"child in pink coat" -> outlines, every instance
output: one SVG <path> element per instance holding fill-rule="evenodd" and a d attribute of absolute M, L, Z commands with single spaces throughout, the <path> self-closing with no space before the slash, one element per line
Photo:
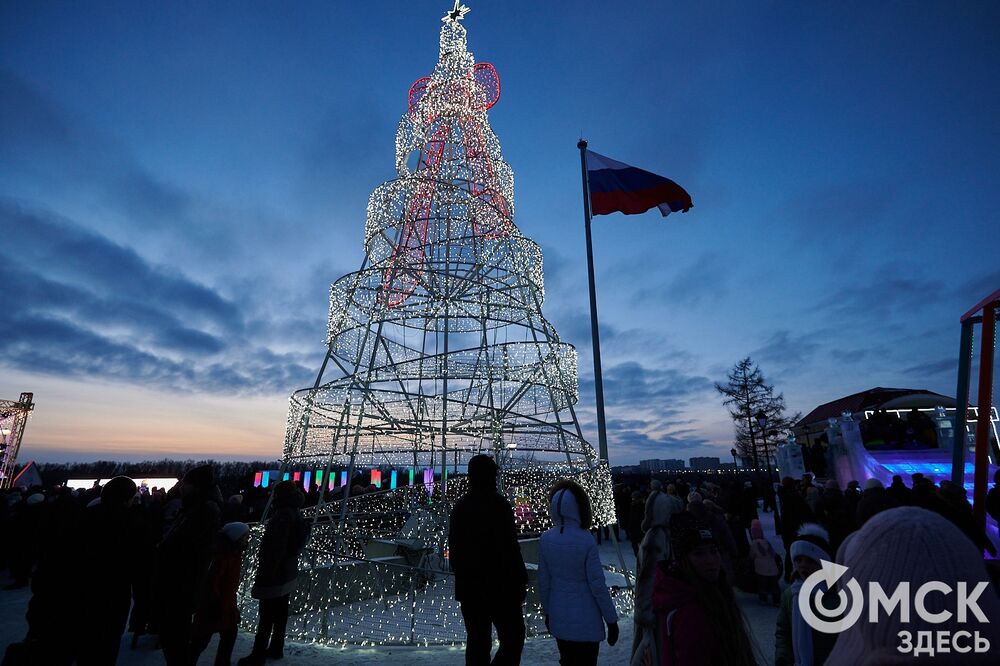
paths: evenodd
<path fill-rule="evenodd" d="M 772 545 L 764 536 L 762 525 L 757 518 L 751 521 L 750 531 L 752 542 L 750 546 L 749 555 L 752 559 L 757 580 L 757 588 L 760 601 L 765 604 L 769 603 L 769 597 L 771 605 L 778 606 L 780 602 L 780 590 L 778 584 L 780 572 L 778 564 L 779 559 Z"/>

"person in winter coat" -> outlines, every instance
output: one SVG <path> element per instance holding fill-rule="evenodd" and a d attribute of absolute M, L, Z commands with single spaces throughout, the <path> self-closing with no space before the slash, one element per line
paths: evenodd
<path fill-rule="evenodd" d="M 660 666 L 680 666 L 725 664 L 729 666 L 749 666 L 757 663 L 755 652 L 744 618 L 722 567 L 722 560 L 717 541 L 712 531 L 689 512 L 674 514 L 670 524 L 671 560 L 660 563 L 655 573 L 653 603 L 658 619 Z"/>
<path fill-rule="evenodd" d="M 497 492 L 498 469 L 493 457 L 486 455 L 478 455 L 470 459 L 468 466 L 469 491 L 457 501 L 451 513 L 449 528 L 449 560 L 455 579 L 455 595 L 460 604 L 467 633 L 465 661 L 468 666 L 489 665 L 492 646 L 492 627 L 496 628 L 500 645 L 492 664 L 519 664 L 525 638 L 523 605 L 527 592 L 527 573 L 518 542 L 514 514 L 509 502 Z"/>
<path fill-rule="evenodd" d="M 683 505 L 679 498 L 666 493 L 659 493 L 650 507 L 651 517 L 649 522 L 650 528 L 643 539 L 637 554 L 637 573 L 635 591 L 634 629 L 632 650 L 633 658 L 638 651 L 646 635 L 651 636 L 646 642 L 656 662 L 655 646 L 656 642 L 656 617 L 653 607 L 653 585 L 658 564 L 670 558 L 670 538 L 669 527 L 672 516 L 683 511 Z"/>
<path fill-rule="evenodd" d="M 213 545 L 219 526 L 221 496 L 215 484 L 213 468 L 208 464 L 189 470 L 182 480 L 180 493 L 181 501 L 180 508 L 170 527 L 157 547 L 157 586 L 161 645 L 166 663 L 170 666 L 175 664 L 187 666 L 189 658 L 192 621 L 199 594 L 204 587 L 212 557 Z"/>
<path fill-rule="evenodd" d="M 250 594 L 259 601 L 259 617 L 252 653 L 238 661 L 239 666 L 262 666 L 267 658 L 282 659 L 289 608 L 290 594 L 296 590 L 298 578 L 298 559 L 308 540 L 311 528 L 299 513 L 305 498 L 293 481 L 287 480 L 277 484 L 273 490 L 272 513 L 267 522 L 258 553 L 257 574 Z"/>
<path fill-rule="evenodd" d="M 790 477 L 783 477 L 781 486 L 778 491 L 778 498 L 781 509 L 780 513 L 781 521 L 780 531 L 785 553 L 784 564 L 785 578 L 786 582 L 790 582 L 793 568 L 790 553 L 790 547 L 795 538 L 800 527 L 811 518 L 808 506 L 802 497 L 797 491 L 795 481 Z"/>
<path fill-rule="evenodd" d="M 798 595 L 806 578 L 820 570 L 822 560 L 831 561 L 828 533 L 818 524 L 806 523 L 800 529 L 796 540 L 791 543 L 791 555 L 794 567 L 794 578 L 791 586 L 783 592 L 777 620 L 775 638 L 775 666 L 820 666 L 825 663 L 836 641 L 836 635 L 817 631 L 808 624 L 799 611 Z M 836 601 L 826 599 L 827 595 L 832 597 L 836 590 L 823 590 L 825 607 L 836 608 Z"/>
<path fill-rule="evenodd" d="M 876 664 L 925 662 L 911 653 L 901 654 L 899 632 L 906 630 L 916 645 L 918 633 L 956 636 L 961 632 L 978 635 L 992 647 L 980 652 L 965 650 L 938 651 L 926 660 L 935 664 L 995 664 L 1000 635 L 1000 598 L 990 579 L 981 551 L 952 523 L 938 514 L 916 507 L 900 507 L 881 512 L 845 540 L 837 554 L 837 563 L 848 567 L 848 573 L 867 591 L 871 583 L 878 583 L 886 594 L 892 594 L 901 583 L 907 583 L 912 593 L 931 582 L 943 584 L 956 591 L 963 582 L 971 598 L 979 586 L 983 588 L 975 602 L 976 610 L 969 604 L 964 617 L 957 611 L 956 593 L 928 595 L 925 600 L 926 615 L 910 610 L 908 622 L 902 623 L 898 606 L 892 614 L 880 609 L 877 622 L 867 622 L 867 611 L 858 622 L 836 636 L 836 641 L 827 664 Z M 930 613 L 939 618 L 933 624 L 924 618 Z"/>
<path fill-rule="evenodd" d="M 697 492 L 691 492 L 688 497 L 687 511 L 693 515 L 698 521 L 706 524 L 713 533 L 722 557 L 722 562 L 728 579 L 732 584 L 735 568 L 735 560 L 737 556 L 737 548 L 736 543 L 721 511 L 713 501 L 703 500 L 701 494 Z"/>
<path fill-rule="evenodd" d="M 749 555 L 753 563 L 754 572 L 757 580 L 757 592 L 761 603 L 770 603 L 778 607 L 781 593 L 778 584 L 780 569 L 778 563 L 780 559 L 770 542 L 764 536 L 763 528 L 758 518 L 751 521 L 750 530 L 752 541 L 750 548 Z"/>
<path fill-rule="evenodd" d="M 81 558 L 77 564 L 80 581 L 78 588 L 80 597 L 88 600 L 88 611 L 80 616 L 77 628 L 77 663 L 82 665 L 91 664 L 113 664 L 117 659 L 122 635 L 125 629 L 132 600 L 132 586 L 135 576 L 135 563 L 132 556 L 131 545 L 139 536 L 129 508 L 136 498 L 136 484 L 129 477 L 119 476 L 109 481 L 102 489 L 100 503 L 84 511 L 81 522 Z"/>
<path fill-rule="evenodd" d="M 556 638 L 562 666 L 596 666 L 600 642 L 605 639 L 606 624 L 608 645 L 614 646 L 618 638 L 618 617 L 607 586 L 596 543 L 588 531 L 592 524 L 592 512 L 589 498 L 583 488 L 571 480 L 564 479 L 556 483 L 550 492 L 550 513 L 554 526 L 541 535 L 539 547 L 539 594 L 549 631 Z"/>
<path fill-rule="evenodd" d="M 627 533 L 633 549 L 634 554 L 638 561 L 639 546 L 643 539 L 644 533 L 641 526 L 645 518 L 645 500 L 640 491 L 634 491 L 631 495 L 631 503 L 628 514 L 628 518 Z"/>
<path fill-rule="evenodd" d="M 214 557 L 210 568 L 208 584 L 194 617 L 192 643 L 192 663 L 196 663 L 199 657 L 208 645 L 214 633 L 219 633 L 220 638 L 214 662 L 216 666 L 229 666 L 236 638 L 240 616 L 237 604 L 237 597 L 243 553 L 249 541 L 249 527 L 243 522 L 231 522 L 223 526 L 218 535 Z"/>

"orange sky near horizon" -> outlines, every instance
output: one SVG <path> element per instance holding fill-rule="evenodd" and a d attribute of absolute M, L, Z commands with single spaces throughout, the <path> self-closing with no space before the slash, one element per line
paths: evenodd
<path fill-rule="evenodd" d="M 53 378 L 7 371 L 0 381 L 0 395 L 17 397 L 23 391 L 33 391 L 36 406 L 26 428 L 18 459 L 56 462 L 105 458 L 156 459 L 164 457 L 277 459 L 281 457 L 287 399 L 281 396 L 226 396 L 159 391 L 93 380 Z"/>

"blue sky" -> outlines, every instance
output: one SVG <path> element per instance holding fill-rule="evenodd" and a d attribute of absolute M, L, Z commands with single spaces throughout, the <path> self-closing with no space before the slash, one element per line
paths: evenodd
<path fill-rule="evenodd" d="M 650 457 L 727 456 L 732 426 L 712 387 L 735 361 L 750 353 L 796 412 L 871 386 L 907 386 L 955 394 L 959 315 L 1000 284 L 1000 226 L 994 203 L 1000 149 L 999 8 L 991 2 L 747 3 L 472 2 L 466 25 L 473 54 L 498 68 L 503 94 L 489 116 L 515 174 L 516 224 L 545 250 L 548 316 L 581 353 L 581 417 L 595 442 L 578 150 L 581 131 L 597 152 L 675 179 L 691 193 L 696 206 L 688 214 L 596 217 L 595 248 L 613 465 Z M 394 132 L 410 85 L 436 63 L 439 20 L 448 2 L 146 3 L 23 2 L 0 4 L 0 397 L 34 390 L 38 406 L 25 438 L 24 456 L 42 459 L 160 455 L 278 456 L 288 393 L 311 382 L 322 358 L 328 284 L 361 264 L 365 208 L 370 190 L 393 175 Z"/>

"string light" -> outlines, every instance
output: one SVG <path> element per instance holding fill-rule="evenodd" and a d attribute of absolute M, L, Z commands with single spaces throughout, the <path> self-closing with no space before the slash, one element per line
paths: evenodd
<path fill-rule="evenodd" d="M 514 223 L 514 179 L 486 113 L 499 100 L 500 81 L 493 65 L 474 62 L 461 21 L 467 9 L 457 4 L 442 22 L 438 62 L 432 74 L 412 84 L 396 137 L 396 178 L 377 187 L 369 198 L 364 245 L 365 265 L 331 284 L 325 369 L 336 374 L 290 396 L 283 455 L 285 469 L 309 469 L 320 489 L 324 478 L 330 481 L 318 505 L 302 511 L 314 529 L 301 561 L 298 587 L 292 598 L 288 634 L 293 640 L 331 644 L 463 644 L 465 630 L 447 563 L 447 528 L 450 509 L 467 488 L 467 478 L 454 474 L 476 454 L 493 454 L 500 469 L 499 486 L 512 505 L 521 536 L 537 535 L 551 526 L 546 492 L 558 478 L 574 478 L 590 493 L 597 527 L 615 522 L 610 472 L 582 435 L 573 407 L 579 398 L 576 349 L 563 341 L 541 312 L 544 295 L 542 252 Z M 249 597 L 262 528 L 254 528 L 245 563 L 241 602 L 244 627 L 256 626 L 256 605 Z M 536 590 L 532 588 L 525 608 L 529 636 L 546 633 Z M 350 470 L 370 470 L 368 477 L 380 490 L 350 495 Z M 632 608 L 631 590 L 625 585 L 611 590 L 622 613 Z M 396 486 L 397 470 L 407 470 L 409 485 Z M 538 577 L 528 549 L 529 577 Z"/>

